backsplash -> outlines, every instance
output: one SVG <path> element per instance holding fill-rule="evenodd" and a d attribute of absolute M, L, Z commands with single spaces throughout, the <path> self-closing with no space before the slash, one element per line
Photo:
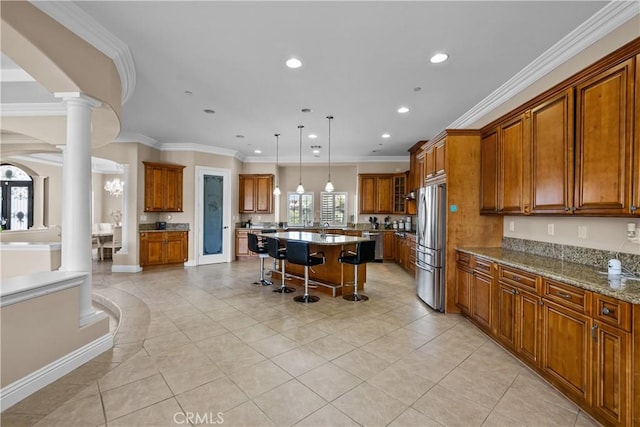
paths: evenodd
<path fill-rule="evenodd" d="M 590 266 L 607 271 L 607 261 L 614 258 L 620 259 L 623 268 L 635 272 L 640 273 L 640 255 L 636 255 L 622 252 L 618 253 L 612 251 L 587 248 L 555 243 L 543 242 L 531 240 L 515 238 L 503 237 L 502 242 L 503 248 L 562 260 Z"/>

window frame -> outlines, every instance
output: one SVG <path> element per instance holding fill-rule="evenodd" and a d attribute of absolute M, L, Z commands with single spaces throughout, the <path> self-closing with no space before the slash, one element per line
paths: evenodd
<path fill-rule="evenodd" d="M 348 224 L 347 213 L 348 215 L 348 192 L 321 192 L 320 197 L 320 220 L 321 224 L 327 223 L 331 226 L 337 226 L 346 227 Z M 336 196 L 344 196 L 343 221 L 338 223 L 336 220 L 336 206 L 339 206 L 336 203 Z M 326 196 L 330 196 L 333 198 L 331 219 L 327 221 L 324 215 L 325 209 L 324 205 L 324 201 Z"/>
<path fill-rule="evenodd" d="M 314 192 L 305 192 L 301 194 L 294 192 L 288 192 L 287 195 L 286 209 L 287 211 L 287 226 L 299 226 L 301 227 L 311 225 L 313 224 L 314 216 Z M 298 200 L 300 206 L 296 209 L 300 211 L 299 213 L 300 221 L 296 222 L 292 221 L 290 202 L 292 196 L 295 196 Z M 305 197 L 309 198 L 311 202 L 308 214 L 304 218 L 302 203 L 302 198 L 306 198 Z"/>

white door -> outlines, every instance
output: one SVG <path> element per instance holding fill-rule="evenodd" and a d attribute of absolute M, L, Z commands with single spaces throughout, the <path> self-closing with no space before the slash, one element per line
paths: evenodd
<path fill-rule="evenodd" d="M 196 245 L 197 257 L 197 265 L 227 262 L 231 262 L 231 244 L 230 221 L 231 197 L 230 174 L 229 170 L 203 167 L 197 166 L 196 171 L 196 208 L 197 216 Z"/>

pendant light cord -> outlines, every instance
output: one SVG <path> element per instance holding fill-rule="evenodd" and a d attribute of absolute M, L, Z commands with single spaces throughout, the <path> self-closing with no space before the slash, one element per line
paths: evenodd
<path fill-rule="evenodd" d="M 304 127 L 303 125 L 299 125 L 298 127 L 300 131 L 299 146 L 300 150 L 299 157 L 299 185 L 301 185 L 301 174 L 302 166 L 301 168 L 302 156 L 301 150 L 302 148 L 302 130 Z"/>
<path fill-rule="evenodd" d="M 329 115 L 325 118 L 327 118 L 329 122 L 328 135 L 328 173 L 329 183 L 331 180 L 331 121 L 334 117 L 331 115 Z"/>

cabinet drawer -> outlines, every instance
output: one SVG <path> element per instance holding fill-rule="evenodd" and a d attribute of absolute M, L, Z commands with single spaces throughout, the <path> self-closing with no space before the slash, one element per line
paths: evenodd
<path fill-rule="evenodd" d="M 599 294 L 593 294 L 593 316 L 594 320 L 603 322 L 627 331 L 631 331 L 631 308 L 629 303 Z"/>
<path fill-rule="evenodd" d="M 537 276 L 530 273 L 525 272 L 509 267 L 504 266 L 500 266 L 499 271 L 499 280 L 512 285 L 526 289 L 532 290 L 534 292 L 539 294 L 538 283 Z"/>
<path fill-rule="evenodd" d="M 491 269 L 492 265 L 491 261 L 485 259 L 479 258 L 475 258 L 475 260 L 473 268 L 475 272 L 485 273 L 483 274 L 491 275 Z"/>
<path fill-rule="evenodd" d="M 471 263 L 471 258 L 472 258 L 470 254 L 460 252 L 456 252 L 456 259 L 457 263 L 465 266 L 470 267 Z"/>
<path fill-rule="evenodd" d="M 565 307 L 572 309 L 581 313 L 589 314 L 591 307 L 591 293 L 592 292 L 566 284 L 547 279 L 543 279 L 543 296 L 548 299 L 552 300 Z"/>

